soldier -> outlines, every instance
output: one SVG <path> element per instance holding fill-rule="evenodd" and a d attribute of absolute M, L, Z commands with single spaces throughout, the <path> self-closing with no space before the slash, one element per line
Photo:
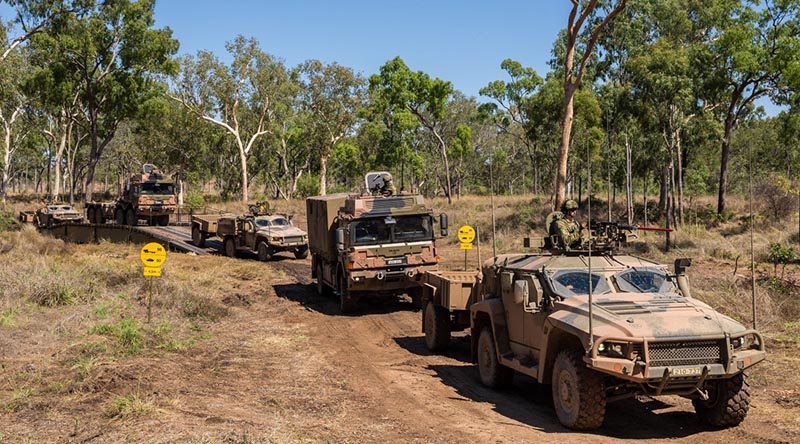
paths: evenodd
<path fill-rule="evenodd" d="M 583 239 L 581 226 L 575 221 L 575 217 L 578 207 L 578 203 L 571 199 L 566 201 L 562 205 L 561 210 L 563 217 L 554 217 L 550 227 L 550 234 L 559 236 L 560 246 L 567 248 L 580 248 Z"/>
<path fill-rule="evenodd" d="M 384 196 L 390 196 L 396 194 L 396 189 L 393 183 L 392 175 L 386 172 L 383 176 L 383 185 L 380 189 L 380 193 Z"/>

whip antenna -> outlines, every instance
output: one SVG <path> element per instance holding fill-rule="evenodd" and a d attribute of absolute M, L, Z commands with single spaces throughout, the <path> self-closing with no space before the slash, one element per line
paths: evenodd
<path fill-rule="evenodd" d="M 751 279 L 752 324 L 754 329 L 756 329 L 757 322 L 756 321 L 756 291 L 755 270 L 754 247 L 754 235 L 753 212 L 753 197 L 752 174 L 752 153 L 751 144 L 748 144 L 748 161 L 749 177 L 748 181 L 749 187 L 749 208 L 750 242 Z"/>
<path fill-rule="evenodd" d="M 588 215 L 588 268 L 588 313 L 589 317 L 588 321 L 589 329 L 589 350 L 591 350 L 594 344 L 593 325 L 593 303 L 592 268 L 592 249 L 591 226 L 592 214 L 591 199 L 592 195 L 591 180 L 591 145 L 587 143 L 587 168 L 588 172 L 587 183 L 588 207 L 587 211 Z"/>
<path fill-rule="evenodd" d="M 491 207 L 492 235 L 492 241 L 493 257 L 497 257 L 496 248 L 496 234 L 495 211 L 494 193 L 493 170 L 493 158 L 490 163 L 490 185 Z"/>

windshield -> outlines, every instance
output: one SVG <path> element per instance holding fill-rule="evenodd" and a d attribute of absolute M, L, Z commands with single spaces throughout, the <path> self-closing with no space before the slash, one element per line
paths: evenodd
<path fill-rule="evenodd" d="M 265 227 L 276 226 L 288 226 L 291 224 L 287 219 L 280 217 L 272 219 L 264 218 L 256 218 L 256 225 L 261 228 Z"/>
<path fill-rule="evenodd" d="M 169 183 L 143 183 L 141 189 L 141 194 L 146 195 L 170 195 L 174 194 L 174 188 L 173 184 Z"/>
<path fill-rule="evenodd" d="M 615 274 L 614 278 L 620 290 L 624 292 L 645 293 L 676 293 L 676 289 L 675 285 L 669 276 L 665 271 L 658 269 L 648 268 L 646 269 L 631 269 Z"/>
<path fill-rule="evenodd" d="M 351 224 L 352 245 L 365 245 L 369 244 L 425 241 L 433 239 L 432 218 L 427 215 L 418 215 L 414 216 L 391 216 L 356 220 Z"/>
<path fill-rule="evenodd" d="M 555 291 L 562 296 L 565 297 L 588 294 L 589 288 L 588 272 L 584 270 L 560 270 L 552 275 L 551 279 Z M 592 290 L 593 294 L 598 294 L 609 293 L 611 290 L 605 277 L 599 274 L 592 273 L 591 278 Z"/>

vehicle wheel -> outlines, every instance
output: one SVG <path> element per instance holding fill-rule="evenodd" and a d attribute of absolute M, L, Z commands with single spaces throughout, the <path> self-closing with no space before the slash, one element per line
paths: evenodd
<path fill-rule="evenodd" d="M 86 215 L 88 223 L 95 223 L 96 215 L 95 216 L 95 211 L 93 208 L 89 208 L 87 211 L 87 215 Z"/>
<path fill-rule="evenodd" d="M 123 210 L 121 209 L 116 209 L 115 212 L 115 220 L 116 224 L 120 225 L 124 225 L 125 223 L 125 214 Z"/>
<path fill-rule="evenodd" d="M 229 237 L 225 239 L 224 244 L 224 251 L 226 256 L 231 257 L 236 257 L 236 253 L 235 242 L 233 238 Z"/>
<path fill-rule="evenodd" d="M 47 218 L 46 226 L 49 228 L 51 228 L 54 224 L 52 216 Z"/>
<path fill-rule="evenodd" d="M 326 286 L 323 281 L 322 277 L 323 273 L 323 267 L 320 259 L 317 259 L 316 270 L 316 284 L 317 292 L 319 296 L 324 296 L 326 293 Z"/>
<path fill-rule="evenodd" d="M 95 209 L 95 215 L 94 219 L 90 219 L 90 223 L 100 224 L 104 224 L 105 222 L 103 215 L 103 211 L 99 209 Z"/>
<path fill-rule="evenodd" d="M 139 223 L 138 222 L 135 211 L 131 208 L 128 208 L 125 214 L 126 216 L 126 221 L 125 219 L 126 224 L 131 226 L 135 226 Z"/>
<path fill-rule="evenodd" d="M 355 300 L 348 290 L 347 287 L 347 280 L 346 276 L 342 273 L 340 273 L 339 278 L 339 306 L 341 314 L 345 314 L 352 313 L 355 309 L 356 305 Z"/>
<path fill-rule="evenodd" d="M 295 258 L 299 259 L 303 259 L 307 258 L 309 254 L 309 250 L 308 246 L 302 246 L 295 250 L 294 254 Z"/>
<path fill-rule="evenodd" d="M 573 350 L 563 350 L 557 355 L 552 372 L 552 396 L 555 410 L 559 420 L 564 426 L 574 429 L 585 430 L 601 427 L 604 419 L 606 404 L 606 397 L 602 374 L 587 368 L 582 361 L 581 352 Z"/>
<path fill-rule="evenodd" d="M 272 257 L 274 253 L 273 249 L 265 242 L 261 241 L 258 245 L 257 252 L 258 260 L 263 261 L 269 261 Z"/>
<path fill-rule="evenodd" d="M 451 333 L 449 314 L 446 310 L 437 306 L 432 302 L 427 302 L 424 312 L 425 340 L 428 349 L 433 352 L 437 352 L 445 350 L 449 344 Z"/>
<path fill-rule="evenodd" d="M 198 226 L 193 226 L 192 229 L 192 243 L 196 246 L 201 248 L 205 246 L 205 237 L 201 231 L 200 230 Z"/>
<path fill-rule="evenodd" d="M 693 405 L 698 416 L 703 422 L 715 427 L 731 427 L 740 424 L 745 418 L 749 410 L 750 398 L 749 384 L 745 373 L 741 373 L 729 379 L 709 382 L 709 399 L 705 401 L 698 399 L 692 401 Z"/>
<path fill-rule="evenodd" d="M 495 343 L 492 331 L 490 327 L 484 327 L 479 335 L 477 351 L 478 357 L 478 366 L 481 382 L 485 385 L 492 388 L 503 388 L 511 385 L 513 378 L 513 370 L 500 364 L 497 354 Z"/>

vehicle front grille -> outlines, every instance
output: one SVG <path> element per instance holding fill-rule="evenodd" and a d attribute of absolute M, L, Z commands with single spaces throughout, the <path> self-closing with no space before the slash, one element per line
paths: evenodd
<path fill-rule="evenodd" d="M 291 237 L 285 237 L 283 240 L 284 243 L 298 243 L 302 241 L 302 237 L 298 236 L 295 236 Z"/>
<path fill-rule="evenodd" d="M 651 367 L 663 367 L 687 365 L 699 365 L 721 363 L 722 359 L 722 347 L 723 345 L 721 341 L 710 340 L 708 341 L 694 341 L 654 342 L 649 343 L 649 358 Z"/>

